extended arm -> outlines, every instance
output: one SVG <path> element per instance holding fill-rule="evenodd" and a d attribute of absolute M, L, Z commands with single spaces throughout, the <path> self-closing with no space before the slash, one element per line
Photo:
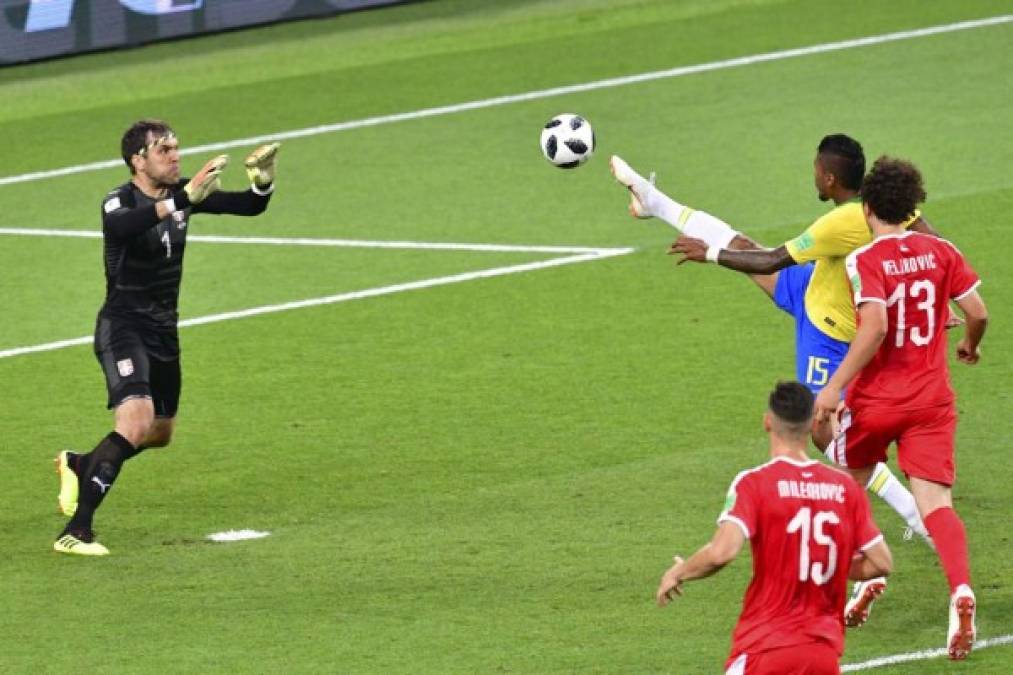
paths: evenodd
<path fill-rule="evenodd" d="M 192 203 L 187 184 L 178 186 L 174 191 L 167 192 L 166 198 L 145 206 L 135 207 L 133 199 L 128 192 L 122 192 L 106 201 L 103 207 L 103 231 L 117 238 L 132 238 L 157 225 L 174 211 L 188 208 Z"/>
<path fill-rule="evenodd" d="M 717 255 L 717 264 L 738 271 L 750 274 L 769 274 L 796 264 L 786 249 L 783 245 L 775 249 L 739 250 L 721 249 Z"/>
<path fill-rule="evenodd" d="M 259 147 L 246 157 L 244 165 L 251 182 L 251 188 L 244 192 L 216 192 L 207 197 L 199 206 L 195 208 L 195 212 L 249 216 L 259 215 L 265 211 L 274 189 L 275 169 L 276 158 L 281 143 L 270 143 Z"/>
<path fill-rule="evenodd" d="M 855 339 L 851 343 L 844 359 L 825 387 L 819 393 L 815 404 L 817 420 L 821 421 L 827 419 L 840 403 L 842 391 L 874 357 L 887 333 L 887 318 L 886 305 L 877 301 L 868 301 L 861 304 L 858 309 L 859 323 Z"/>
<path fill-rule="evenodd" d="M 103 228 L 104 232 L 118 238 L 128 238 L 133 237 L 153 227 L 176 211 L 196 206 L 219 188 L 219 176 L 227 163 L 227 156 L 223 155 L 212 159 L 188 182 L 177 184 L 174 189 L 166 189 L 164 198 L 152 204 L 136 208 L 131 197 L 125 192 L 111 196 L 103 205 Z M 125 205 L 124 200 L 130 203 Z"/>
<path fill-rule="evenodd" d="M 884 539 L 858 554 L 852 561 L 849 572 L 849 579 L 859 581 L 888 576 L 892 570 L 892 555 Z"/>
<path fill-rule="evenodd" d="M 253 216 L 261 214 L 266 210 L 272 192 L 267 190 L 265 194 L 260 194 L 252 188 L 243 192 L 227 192 L 219 191 L 210 195 L 202 202 L 194 207 L 194 213 L 227 214 L 245 216 Z"/>
<path fill-rule="evenodd" d="M 103 214 L 103 231 L 117 238 L 130 238 L 154 227 L 165 218 L 169 216 L 169 208 L 165 200 L 137 208 L 121 208 L 111 212 Z"/>
<path fill-rule="evenodd" d="M 745 535 L 737 524 L 727 521 L 722 522 L 711 541 L 702 547 L 687 560 L 675 556 L 675 563 L 662 577 L 656 596 L 659 606 L 664 606 L 677 595 L 681 595 L 681 585 L 683 581 L 703 578 L 713 575 L 734 559 L 741 549 L 745 540 Z"/>
<path fill-rule="evenodd" d="M 669 254 L 683 254 L 682 258 L 677 263 L 681 264 L 687 261 L 702 262 L 714 261 L 724 267 L 749 274 L 766 275 L 796 264 L 784 245 L 774 249 L 764 249 L 760 248 L 747 250 L 711 249 L 701 240 L 682 235 L 670 247 Z"/>

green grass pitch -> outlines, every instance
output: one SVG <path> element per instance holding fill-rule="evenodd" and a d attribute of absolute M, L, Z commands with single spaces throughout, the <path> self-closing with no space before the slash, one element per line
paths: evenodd
<path fill-rule="evenodd" d="M 114 555 L 98 561 L 57 556 L 49 548 L 60 527 L 50 460 L 60 447 L 88 450 L 110 427 L 100 372 L 87 345 L 0 359 L 2 672 L 233 673 L 719 673 L 750 569 L 748 552 L 715 579 L 694 583 L 671 609 L 653 607 L 653 589 L 674 553 L 689 553 L 708 538 L 732 476 L 767 457 L 760 420 L 771 383 L 794 374 L 792 325 L 744 277 L 711 267 L 676 265 L 664 252 L 674 232 L 660 223 L 632 221 L 606 166 L 611 152 L 659 173 L 659 185 L 681 200 L 719 215 L 765 243 L 778 245 L 824 211 L 811 186 L 811 159 L 820 136 L 842 130 L 861 139 L 870 158 L 885 153 L 913 159 L 927 176 L 926 217 L 965 252 L 982 276 L 993 319 L 979 367 L 952 366 L 959 402 L 957 507 L 968 525 L 982 639 L 1013 634 L 1009 451 L 1013 431 L 1010 237 L 1013 94 L 1013 24 L 1004 24 L 287 140 L 280 155 L 278 189 L 268 213 L 257 219 L 196 217 L 191 234 L 635 248 L 627 255 L 181 329 L 185 385 L 176 440 L 127 464 L 95 527 Z M 135 118 L 157 115 L 173 123 L 185 147 L 999 15 L 1010 9 L 1001 0 L 862 2 L 597 0 L 435 1 L 0 70 L 0 178 L 116 158 L 120 134 Z M 183 286 L 183 319 L 553 259 L 558 253 L 247 246 L 191 242 Z M 101 243 L 96 239 L 0 235 L 0 351 L 89 335 L 102 294 Z M 843 664 L 943 646 L 947 585 L 933 554 L 918 542 L 902 542 L 900 520 L 878 501 L 873 506 L 896 557 L 896 573 L 869 626 L 850 635 Z M 98 230 L 101 196 L 127 178 L 120 167 L 0 186 L 0 228 Z M 581 169 L 559 172 L 539 157 L 540 125 L 560 111 L 583 113 L 598 132 L 598 154 Z M 881 673 L 1013 673 L 1013 646 L 996 646 L 955 667 L 940 658 L 877 669 Z M 242 528 L 271 531 L 266 539 L 224 545 L 205 541 L 211 532 Z M 226 187 L 241 187 L 243 148 L 234 148 Z M 183 170 L 194 172 L 205 157 L 189 155 Z"/>

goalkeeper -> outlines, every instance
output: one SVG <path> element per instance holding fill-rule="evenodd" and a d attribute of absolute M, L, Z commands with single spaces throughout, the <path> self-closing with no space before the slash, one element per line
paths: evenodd
<path fill-rule="evenodd" d="M 55 461 L 60 481 L 59 510 L 70 519 L 53 546 L 60 553 L 97 556 L 109 553 L 96 539 L 92 529 L 93 516 L 119 475 L 125 462 L 148 448 L 168 446 L 173 435 L 181 388 L 180 352 L 178 338 L 178 302 L 187 234 L 192 215 L 202 213 L 254 216 L 265 212 L 273 192 L 277 143 L 261 146 L 246 158 L 245 167 L 252 186 L 244 192 L 221 191 L 220 176 L 229 161 L 225 154 L 209 160 L 193 178 L 180 178 L 179 143 L 171 127 L 159 120 L 141 120 L 132 125 L 122 137 L 121 152 L 132 178 L 106 195 L 101 206 L 106 284 L 105 301 L 98 313 L 93 347 L 105 378 L 108 394 L 107 408 L 114 410 L 114 429 L 88 453 L 60 452 Z"/>

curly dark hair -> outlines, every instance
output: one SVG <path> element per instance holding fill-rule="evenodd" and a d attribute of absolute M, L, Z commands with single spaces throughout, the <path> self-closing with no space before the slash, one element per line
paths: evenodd
<path fill-rule="evenodd" d="M 818 145 L 817 154 L 823 158 L 825 168 L 835 175 L 844 187 L 851 190 L 860 190 L 865 172 L 865 158 L 863 148 L 858 141 L 844 134 L 832 134 L 824 137 Z"/>
<path fill-rule="evenodd" d="M 921 173 L 911 162 L 882 155 L 875 162 L 869 174 L 865 177 L 861 192 L 862 200 L 879 219 L 890 224 L 901 224 L 911 217 L 920 203 L 926 199 Z"/>
<path fill-rule="evenodd" d="M 132 156 L 140 152 L 146 148 L 149 131 L 157 137 L 174 133 L 171 127 L 163 121 L 154 119 L 144 119 L 136 122 L 125 132 L 121 140 L 121 156 L 133 175 L 134 170 L 131 160 Z"/>

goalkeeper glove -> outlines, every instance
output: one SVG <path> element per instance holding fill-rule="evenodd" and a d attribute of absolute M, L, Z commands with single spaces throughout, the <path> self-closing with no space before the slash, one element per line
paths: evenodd
<path fill-rule="evenodd" d="M 205 200 L 208 196 L 221 188 L 220 175 L 228 163 L 228 155 L 220 155 L 207 162 L 201 170 L 184 186 L 183 190 L 191 204 L 197 204 Z"/>
<path fill-rule="evenodd" d="M 259 189 L 266 189 L 274 182 L 275 174 L 275 158 L 281 144 L 276 142 L 260 146 L 247 156 L 245 160 L 246 170 L 252 184 Z"/>

